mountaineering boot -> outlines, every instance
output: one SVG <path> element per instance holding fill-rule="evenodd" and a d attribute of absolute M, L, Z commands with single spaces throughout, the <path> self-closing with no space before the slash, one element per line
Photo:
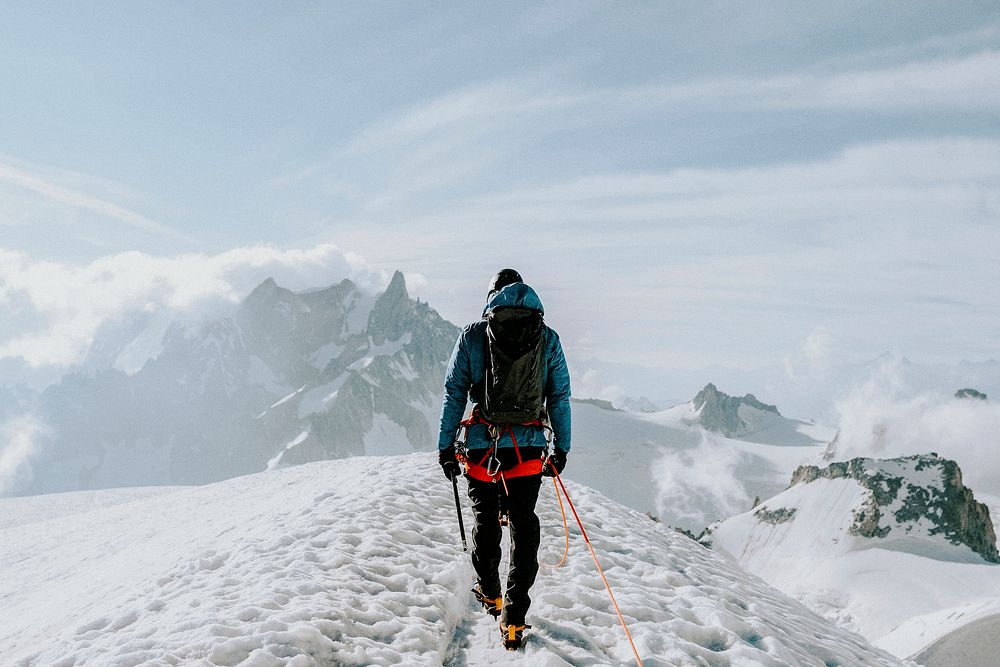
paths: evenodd
<path fill-rule="evenodd" d="M 476 598 L 482 605 L 485 611 L 495 618 L 499 617 L 501 613 L 503 600 L 500 596 L 493 598 L 487 596 L 482 592 L 479 583 L 471 589 Z"/>
<path fill-rule="evenodd" d="M 532 626 L 528 625 L 506 625 L 501 621 L 500 628 L 501 638 L 506 650 L 511 651 L 520 649 L 523 644 L 523 632 Z"/>

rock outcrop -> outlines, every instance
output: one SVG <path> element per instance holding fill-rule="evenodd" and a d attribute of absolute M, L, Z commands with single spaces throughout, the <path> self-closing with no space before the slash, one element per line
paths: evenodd
<path fill-rule="evenodd" d="M 929 536 L 941 535 L 952 544 L 966 546 L 989 562 L 1000 562 L 996 544 L 996 537 L 987 506 L 976 501 L 972 491 L 963 484 L 961 471 L 957 463 L 932 453 L 886 460 L 857 458 L 844 462 L 835 462 L 824 468 L 809 465 L 800 467 L 793 473 L 791 485 L 807 484 L 821 478 L 830 479 L 850 478 L 856 481 L 869 492 L 868 502 L 855 511 L 850 533 L 861 537 L 879 539 L 925 531 Z"/>
<path fill-rule="evenodd" d="M 693 403 L 694 407 L 699 413 L 699 421 L 705 429 L 718 432 L 730 437 L 738 437 L 745 434 L 750 427 L 748 409 L 760 413 L 770 413 L 777 417 L 781 416 L 776 406 L 763 403 L 750 394 L 740 397 L 733 397 L 719 391 L 714 384 L 710 383 L 695 396 Z"/>
<path fill-rule="evenodd" d="M 955 394 L 955 398 L 964 399 L 987 400 L 987 395 L 973 388 L 961 388 Z"/>

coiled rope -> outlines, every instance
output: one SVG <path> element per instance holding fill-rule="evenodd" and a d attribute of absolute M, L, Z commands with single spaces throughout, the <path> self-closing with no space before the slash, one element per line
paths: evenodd
<path fill-rule="evenodd" d="M 570 540 L 569 531 L 569 527 L 564 505 L 555 477 L 553 475 L 552 481 L 556 497 L 558 501 L 561 514 L 564 526 L 565 540 L 564 552 L 560 561 L 555 564 L 544 562 L 539 562 L 542 566 L 553 569 L 559 568 L 566 563 L 568 557 Z"/>

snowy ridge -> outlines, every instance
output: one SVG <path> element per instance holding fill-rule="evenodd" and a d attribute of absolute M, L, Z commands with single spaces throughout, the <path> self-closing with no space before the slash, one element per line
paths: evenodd
<path fill-rule="evenodd" d="M 972 500 L 954 463 L 931 455 L 888 460 L 857 459 L 820 470 L 812 465 L 798 470 L 790 488 L 747 512 L 713 525 L 703 540 L 737 560 L 745 568 L 839 624 L 856 631 L 900 657 L 910 656 L 936 639 L 970 622 L 1000 612 L 995 602 L 1000 596 L 1000 574 L 988 549 L 972 549 L 995 538 L 985 507 Z M 956 539 L 958 524 L 965 532 L 967 543 Z"/>
<path fill-rule="evenodd" d="M 677 428 L 697 426 L 733 439 L 777 446 L 814 446 L 828 444 L 835 435 L 835 431 L 811 422 L 788 418 L 781 415 L 775 406 L 762 403 L 751 394 L 740 397 L 733 397 L 718 390 L 714 384 L 709 383 L 692 400 L 658 412 L 647 412 L 641 415 L 643 419 Z"/>
<path fill-rule="evenodd" d="M 569 564 L 561 570 L 541 570 L 528 620 L 535 627 L 522 654 L 504 654 L 493 622 L 471 603 L 472 571 L 459 543 L 452 495 L 432 456 L 418 454 L 400 457 L 364 457 L 299 466 L 128 501 L 82 514 L 45 518 L 8 529 L 0 562 L 0 586 L 6 597 L 0 612 L 0 663 L 20 666 L 90 664 L 309 665 L 484 665 L 506 660 L 543 665 L 618 665 L 631 663 L 631 653 L 578 533 L 573 531 Z M 895 665 L 903 664 L 821 618 L 704 547 L 583 486 L 568 484 L 647 665 Z M 562 548 L 562 528 L 553 493 L 546 487 L 538 504 L 543 527 L 541 560 L 555 561 Z M 11 509 L 0 499 L 0 522 Z"/>

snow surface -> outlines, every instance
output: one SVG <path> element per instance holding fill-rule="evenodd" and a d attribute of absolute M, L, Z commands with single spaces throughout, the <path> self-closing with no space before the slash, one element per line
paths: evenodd
<path fill-rule="evenodd" d="M 915 660 L 927 667 L 952 667 L 958 665 L 965 667 L 997 665 L 997 657 L 1000 652 L 1000 615 L 993 615 L 965 625 L 939 640 L 916 656 Z"/>
<path fill-rule="evenodd" d="M 274 469 L 279 465 L 286 452 L 301 444 L 306 441 L 310 434 L 308 430 L 301 432 L 292 440 L 287 443 L 279 450 L 277 454 L 268 461 L 267 469 Z"/>
<path fill-rule="evenodd" d="M 372 428 L 365 434 L 363 442 L 365 454 L 377 456 L 408 454 L 413 453 L 413 447 L 409 440 L 405 429 L 391 420 L 387 415 L 380 413 L 374 413 Z"/>
<path fill-rule="evenodd" d="M 963 629 L 986 619 L 994 619 L 993 624 L 987 624 L 986 628 L 995 628 L 996 619 L 1000 619 L 1000 597 L 983 597 L 975 602 L 953 608 L 948 608 L 914 617 L 906 620 L 890 633 L 878 639 L 877 644 L 897 656 L 923 654 L 931 646 L 937 644 L 942 648 L 942 640 L 948 637 L 969 636 Z M 973 665 L 993 665 L 993 661 L 979 662 L 966 661 L 952 664 Z M 979 646 L 993 645 L 980 640 Z M 934 655 L 941 655 L 944 651 L 936 650 Z M 953 641 L 946 641 L 948 645 L 953 645 Z"/>
<path fill-rule="evenodd" d="M 336 397 L 339 390 L 349 378 L 349 374 L 345 372 L 339 375 L 332 381 L 308 390 L 303 396 L 299 403 L 297 413 L 299 418 L 304 418 L 310 415 L 325 412 L 330 404 Z"/>
<path fill-rule="evenodd" d="M 332 361 L 340 356 L 346 347 L 337 341 L 333 341 L 323 345 L 309 356 L 309 360 L 312 365 L 319 370 L 323 370 Z"/>
<path fill-rule="evenodd" d="M 113 368 L 120 370 L 130 375 L 135 374 L 150 360 L 157 358 L 163 350 L 164 337 L 173 321 L 171 313 L 161 310 L 150 317 L 145 328 L 118 353 L 114 361 Z"/>
<path fill-rule="evenodd" d="M 104 506 L 12 525 L 10 517 L 22 512 L 24 499 L 0 499 L 0 522 L 7 521 L 0 557 L 0 663 L 27 666 L 175 664 L 306 667 L 312 665 L 486 665 L 504 661 L 538 665 L 629 665 L 632 655 L 578 532 L 573 531 L 569 563 L 560 570 L 543 569 L 533 590 L 534 603 L 528 620 L 534 627 L 522 654 L 503 653 L 493 621 L 476 607 L 468 590 L 473 578 L 468 556 L 460 549 L 451 486 L 442 479 L 434 457 L 426 453 L 400 457 L 364 457 L 292 467 L 148 497 L 121 490 L 100 492 Z M 646 665 L 897 665 L 902 663 L 814 614 L 712 551 L 585 487 L 568 483 Z M 543 528 L 541 560 L 556 561 L 562 548 L 562 526 L 550 486 L 538 502 Z"/>
<path fill-rule="evenodd" d="M 897 537 L 898 527 L 887 538 L 869 539 L 849 534 L 854 512 L 866 502 L 868 492 L 851 478 L 817 479 L 807 484 L 798 484 L 761 504 L 758 508 L 712 526 L 712 547 L 733 557 L 744 568 L 846 628 L 857 631 L 877 645 L 905 658 L 965 623 L 1000 612 L 1000 566 L 986 562 L 965 545 L 953 545 L 941 536 L 930 536 L 923 521 L 908 525 L 912 532 Z M 896 471 L 913 484 L 940 484 L 940 471 L 936 468 L 923 471 Z M 768 522 L 754 513 L 760 510 L 795 512 L 791 519 L 777 523 Z M 891 464 L 879 462 L 881 470 Z"/>

